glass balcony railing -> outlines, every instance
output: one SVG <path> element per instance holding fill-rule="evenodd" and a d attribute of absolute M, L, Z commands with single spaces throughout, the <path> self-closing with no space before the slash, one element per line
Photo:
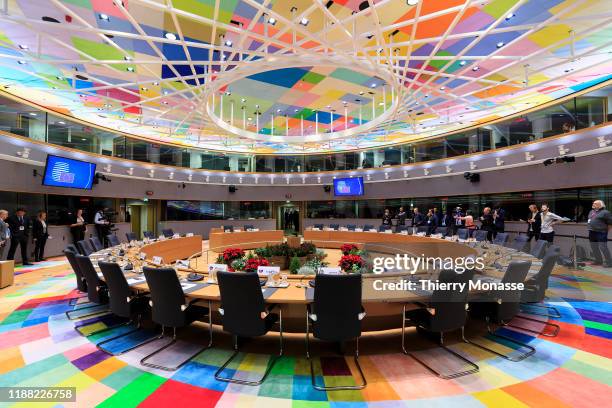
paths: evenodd
<path fill-rule="evenodd" d="M 358 169 L 406 164 L 440 159 L 485 151 L 541 139 L 609 122 L 608 106 L 612 105 L 612 86 L 609 85 L 553 105 L 491 124 L 441 137 L 402 145 L 351 152 L 328 154 L 284 156 L 253 155 L 210 152 L 198 149 L 182 148 L 140 140 L 81 124 L 0 96 L 0 130 L 17 135 L 87 152 L 145 162 L 208 170 L 287 173 L 292 172 L 311 172 Z"/>

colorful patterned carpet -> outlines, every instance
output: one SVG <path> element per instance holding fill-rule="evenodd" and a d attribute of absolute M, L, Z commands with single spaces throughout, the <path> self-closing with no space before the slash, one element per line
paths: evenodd
<path fill-rule="evenodd" d="M 413 359 L 399 352 L 399 335 L 392 339 L 397 348 L 385 347 L 377 353 L 365 352 L 360 359 L 368 381 L 367 389 L 360 391 L 319 392 L 311 388 L 308 362 L 299 349 L 280 360 L 265 383 L 258 387 L 222 383 L 214 380 L 213 373 L 230 354 L 228 344 L 216 344 L 173 373 L 144 368 L 137 362 L 146 351 L 138 349 L 117 357 L 112 357 L 98 350 L 94 343 L 125 329 L 117 329 L 102 335 L 83 337 L 74 330 L 75 322 L 67 320 L 64 312 L 71 309 L 67 300 L 77 295 L 72 291 L 74 278 L 65 262 L 57 259 L 26 269 L 18 268 L 15 285 L 0 291 L 0 387 L 21 386 L 73 386 L 77 388 L 77 403 L 38 403 L 34 406 L 123 407 L 141 406 L 148 407 L 189 406 L 206 407 L 372 407 L 379 408 L 412 406 L 435 407 L 529 406 L 540 407 L 604 407 L 612 400 L 611 347 L 612 312 L 611 297 L 611 271 L 592 268 L 552 277 L 549 302 L 560 310 L 563 317 L 554 322 L 562 326 L 558 337 L 532 336 L 519 331 L 504 329 L 504 334 L 526 341 L 537 348 L 536 354 L 518 363 L 505 360 L 467 344 L 452 344 L 452 348 L 478 363 L 480 373 L 451 380 L 440 380 Z M 328 385 L 352 380 L 355 369 L 351 358 L 327 357 L 315 360 L 320 381 Z M 262 373 L 268 361 L 266 354 L 242 354 L 227 372 L 251 379 Z M 112 322 L 103 317 L 77 322 L 83 331 L 92 331 Z M 434 361 L 446 358 L 432 348 L 424 352 Z M 481 342 L 494 345 L 493 339 L 480 338 Z M 208 340 L 203 334 L 201 345 Z"/>

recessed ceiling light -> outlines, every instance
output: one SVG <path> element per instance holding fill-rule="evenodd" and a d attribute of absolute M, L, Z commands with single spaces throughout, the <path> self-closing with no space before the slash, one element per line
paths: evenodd
<path fill-rule="evenodd" d="M 277 21 L 274 17 L 270 17 L 267 22 L 269 23 L 267 24 L 274 25 L 275 25 Z"/>
<path fill-rule="evenodd" d="M 165 38 L 171 40 L 176 40 L 177 38 L 175 34 L 171 32 L 167 32 L 166 34 L 165 32 Z"/>
<path fill-rule="evenodd" d="M 163 90 L 163 94 L 166 95 L 168 94 L 168 91 L 167 90 Z"/>
<path fill-rule="evenodd" d="M 133 72 L 135 71 L 134 67 L 132 67 L 130 66 L 125 69 L 129 72 Z"/>
<path fill-rule="evenodd" d="M 246 101 L 245 97 L 244 99 L 243 97 L 241 100 L 242 103 L 245 103 Z"/>
<path fill-rule="evenodd" d="M 159 82 L 153 82 L 154 87 L 155 86 L 159 86 Z"/>
<path fill-rule="evenodd" d="M 18 64 L 23 65 L 27 63 L 25 60 L 18 60 Z"/>
<path fill-rule="evenodd" d="M 307 26 L 309 23 L 309 19 L 307 17 L 303 17 L 300 21 L 300 24 L 304 26 Z"/>
<path fill-rule="evenodd" d="M 384 102 L 379 102 L 379 106 L 384 106 Z"/>
<path fill-rule="evenodd" d="M 372 83 L 370 86 L 372 87 L 370 88 L 375 88 L 376 87 L 376 83 Z"/>
<path fill-rule="evenodd" d="M 61 81 L 61 80 L 65 79 L 61 76 L 56 76 L 56 79 Z"/>
<path fill-rule="evenodd" d="M 141 90 L 144 91 L 148 91 L 148 88 L 146 87 L 142 87 Z"/>
<path fill-rule="evenodd" d="M 418 0 L 407 0 L 407 5 L 412 6 L 416 5 L 417 3 L 418 5 Z"/>
<path fill-rule="evenodd" d="M 227 91 L 226 90 L 225 95 L 230 96 L 231 96 L 231 91 Z"/>
<path fill-rule="evenodd" d="M 466 65 L 467 62 L 463 60 L 459 62 L 459 65 L 463 66 Z"/>
<path fill-rule="evenodd" d="M 109 16 L 106 14 L 101 13 L 100 15 L 99 13 L 99 18 L 100 20 L 109 21 Z"/>
<path fill-rule="evenodd" d="M 19 47 L 20 49 L 24 50 L 28 50 L 29 48 L 29 46 L 24 44 L 20 44 Z"/>
<path fill-rule="evenodd" d="M 441 87 L 440 88 L 441 91 L 445 90 L 445 86 L 443 86 Z"/>
<path fill-rule="evenodd" d="M 479 70 L 479 66 L 475 66 L 472 68 L 473 69 L 471 70 L 475 72 Z"/>
<path fill-rule="evenodd" d="M 247 118 L 248 121 L 252 121 L 252 118 L 250 117 Z"/>
<path fill-rule="evenodd" d="M 232 47 L 233 44 L 231 40 L 226 40 L 225 42 L 225 46 L 230 47 Z"/>
<path fill-rule="evenodd" d="M 130 56 L 126 56 L 128 55 L 124 56 L 124 60 L 129 61 L 133 60 L 132 59 L 132 57 Z"/>
<path fill-rule="evenodd" d="M 65 122 L 63 121 L 58 121 L 57 124 L 64 125 L 65 125 Z"/>
<path fill-rule="evenodd" d="M 509 20 L 515 16 L 515 14 L 514 13 L 510 13 L 504 18 L 507 20 Z"/>
<path fill-rule="evenodd" d="M 504 46 L 506 44 L 502 41 L 501 41 L 496 44 L 497 48 L 500 48 Z"/>
<path fill-rule="evenodd" d="M 38 115 L 38 114 L 34 112 L 30 112 L 29 114 L 30 116 L 34 116 L 34 117 Z"/>

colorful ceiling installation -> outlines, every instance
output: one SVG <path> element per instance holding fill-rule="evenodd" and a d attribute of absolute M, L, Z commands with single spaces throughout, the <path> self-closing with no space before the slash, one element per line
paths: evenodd
<path fill-rule="evenodd" d="M 274 1 L 242 0 L 9 0 L 0 16 L 0 83 L 7 92 L 68 115 L 150 140 L 223 151 L 281 154 L 310 153 L 377 147 L 431 137 L 512 114 L 564 96 L 612 77 L 612 31 L 608 0 L 387 0 Z"/>

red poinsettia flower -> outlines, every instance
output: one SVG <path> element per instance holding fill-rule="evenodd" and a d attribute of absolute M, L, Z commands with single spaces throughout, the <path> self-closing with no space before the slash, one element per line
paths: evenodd
<path fill-rule="evenodd" d="M 222 255 L 225 262 L 225 263 L 229 264 L 234 260 L 240 258 L 242 258 L 245 254 L 243 250 L 239 248 L 228 248 L 223 251 Z"/>
<path fill-rule="evenodd" d="M 246 264 L 244 270 L 246 272 L 255 272 L 257 271 L 259 266 L 269 266 L 268 260 L 264 258 L 251 258 L 246 261 Z"/>
<path fill-rule="evenodd" d="M 343 254 L 346 255 L 350 254 L 353 251 L 358 250 L 358 249 L 357 245 L 353 244 L 343 244 L 340 249 Z"/>
<path fill-rule="evenodd" d="M 361 256 L 353 254 L 349 254 L 341 257 L 341 258 L 338 264 L 343 271 L 348 272 L 361 268 L 363 266 L 364 262 Z"/>

